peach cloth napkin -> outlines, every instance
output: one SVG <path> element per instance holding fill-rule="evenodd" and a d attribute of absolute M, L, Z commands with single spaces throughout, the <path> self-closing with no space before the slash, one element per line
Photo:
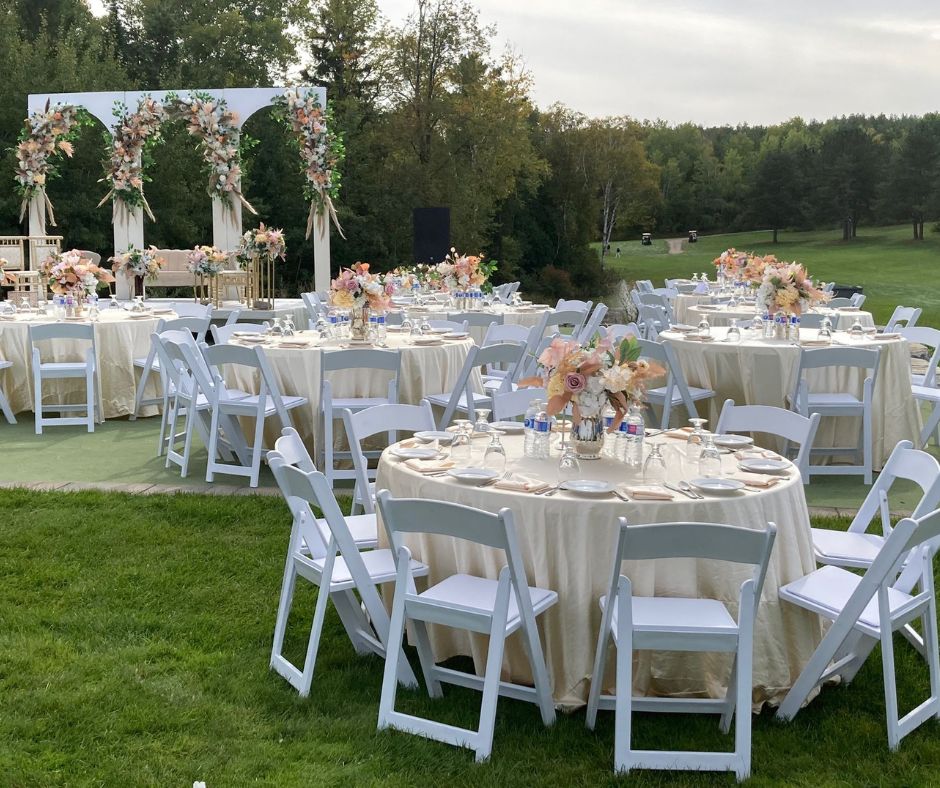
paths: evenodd
<path fill-rule="evenodd" d="M 665 488 L 657 486 L 651 486 L 643 487 L 635 486 L 633 487 L 626 487 L 622 489 L 628 496 L 636 500 L 661 501 L 667 501 L 674 500 L 674 495 Z"/>
<path fill-rule="evenodd" d="M 499 480 L 492 485 L 496 488 L 510 491 L 529 492 L 533 492 L 541 490 L 551 486 L 551 485 L 541 480 L 515 474 L 511 478 Z"/>
<path fill-rule="evenodd" d="M 690 433 L 693 432 L 693 428 L 689 427 L 683 427 L 676 429 L 667 431 L 661 434 L 664 436 L 677 439 L 686 440 L 688 439 Z"/>
<path fill-rule="evenodd" d="M 738 460 L 757 459 L 765 459 L 782 460 L 787 459 L 770 450 L 756 449 L 751 449 L 749 450 L 742 450 L 735 452 L 733 456 Z"/>
<path fill-rule="evenodd" d="M 428 460 L 410 459 L 405 461 L 405 465 L 411 469 L 423 474 L 441 472 L 455 467 L 455 463 L 449 460 Z"/>
<path fill-rule="evenodd" d="M 788 477 L 786 476 L 769 476 L 745 473 L 739 473 L 731 477 L 742 482 L 749 487 L 757 489 L 768 489 L 775 486 Z"/>

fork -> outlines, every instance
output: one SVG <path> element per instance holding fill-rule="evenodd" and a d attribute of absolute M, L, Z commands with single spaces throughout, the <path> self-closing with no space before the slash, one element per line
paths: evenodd
<path fill-rule="evenodd" d="M 479 485 L 479 487 L 488 487 L 496 484 L 497 482 L 507 480 L 511 478 L 513 474 L 511 471 L 507 471 L 500 477 L 493 479 L 487 481 Z"/>
<path fill-rule="evenodd" d="M 554 493 L 559 489 L 560 485 L 556 485 L 540 492 L 533 493 L 536 495 L 541 496 L 546 495 L 550 495 Z"/>

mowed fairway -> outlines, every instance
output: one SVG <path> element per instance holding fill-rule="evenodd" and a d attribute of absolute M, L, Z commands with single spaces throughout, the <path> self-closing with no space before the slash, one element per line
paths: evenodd
<path fill-rule="evenodd" d="M 924 312 L 919 322 L 923 325 L 940 326 L 940 290 L 935 281 L 940 268 L 940 234 L 927 229 L 924 241 L 913 241 L 910 226 L 904 226 L 860 228 L 856 239 L 844 243 L 839 230 L 779 233 L 779 243 L 773 245 L 770 231 L 701 236 L 697 244 L 683 244 L 684 253 L 669 255 L 665 238 L 657 238 L 651 247 L 643 247 L 639 241 L 612 241 L 608 265 L 627 280 L 652 279 L 655 286 L 662 286 L 664 278 L 689 276 L 695 272 L 707 271 L 713 274 L 712 260 L 727 247 L 764 254 L 773 253 L 781 260 L 802 262 L 815 278 L 839 283 L 863 285 L 867 298 L 864 308 L 872 312 L 877 322 L 883 324 L 898 304 L 923 307 Z M 618 259 L 612 255 L 619 245 L 623 255 Z"/>

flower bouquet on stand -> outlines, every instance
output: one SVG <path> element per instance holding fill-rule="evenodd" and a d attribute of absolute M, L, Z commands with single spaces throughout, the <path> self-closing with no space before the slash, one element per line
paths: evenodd
<path fill-rule="evenodd" d="M 602 412 L 607 403 L 616 411 L 611 429 L 616 430 L 632 403 L 642 403 L 649 381 L 663 374 L 662 368 L 641 359 L 639 344 L 631 337 L 614 344 L 596 337 L 584 346 L 579 341 L 556 337 L 538 358 L 539 374 L 519 381 L 520 387 L 545 387 L 548 395 L 547 412 L 555 416 L 571 406 L 573 444 L 580 459 L 596 459 L 600 457 L 604 441 L 604 420 Z"/>
<path fill-rule="evenodd" d="M 390 302 L 389 297 L 394 288 L 394 283 L 385 281 L 380 275 L 369 273 L 369 263 L 356 262 L 351 268 L 340 269 L 338 277 L 331 282 L 330 301 L 334 307 L 350 310 L 350 326 L 351 338 L 358 341 L 364 341 L 367 337 L 370 311 L 383 312 L 387 310 Z"/>
<path fill-rule="evenodd" d="M 224 268 L 229 259 L 228 253 L 213 246 L 196 246 L 189 254 L 187 262 L 187 268 L 194 276 L 194 299 L 198 302 L 205 304 L 211 303 L 213 299 L 210 286 L 206 280 L 214 280 Z"/>
<path fill-rule="evenodd" d="M 266 228 L 262 222 L 257 229 L 248 231 L 243 234 L 236 256 L 239 266 L 248 272 L 247 302 L 249 306 L 259 309 L 272 309 L 274 305 L 274 264 L 276 260 L 284 260 L 286 255 L 286 245 L 282 229 Z"/>
<path fill-rule="evenodd" d="M 134 296 L 146 297 L 144 281 L 156 281 L 162 268 L 165 264 L 165 260 L 157 254 L 156 248 L 152 246 L 148 249 L 138 249 L 131 245 L 126 251 L 115 255 L 111 259 L 113 273 L 123 272 L 126 277 L 134 280 Z"/>

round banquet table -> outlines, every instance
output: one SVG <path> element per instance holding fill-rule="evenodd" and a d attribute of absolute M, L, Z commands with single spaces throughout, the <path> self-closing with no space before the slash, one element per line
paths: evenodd
<path fill-rule="evenodd" d="M 385 451 L 378 467 L 377 489 L 388 488 L 393 495 L 454 502 L 496 512 L 505 507 L 512 509 L 529 584 L 559 592 L 559 602 L 538 619 L 556 705 L 569 710 L 586 704 L 601 614 L 598 599 L 608 591 L 619 516 L 633 523 L 693 521 L 725 523 L 758 529 L 773 521 L 779 529 L 763 591 L 755 635 L 753 702 L 759 707 L 764 702 L 779 702 L 812 654 L 821 637 L 821 624 L 817 616 L 778 600 L 777 589 L 815 569 L 807 507 L 799 474 L 794 470 L 773 488 L 693 501 L 677 493 L 672 501 L 623 501 L 611 495 L 584 498 L 562 491 L 552 496 L 466 485 L 446 476 L 424 476 Z M 724 601 L 736 616 L 740 585 L 751 576 L 752 568 L 723 562 L 672 559 L 624 563 L 621 571 L 631 579 L 635 595 L 710 597 Z M 635 654 L 634 693 L 649 695 L 723 697 L 731 666 L 729 655 L 646 651 Z M 404 540 L 416 558 L 430 565 L 429 585 L 459 571 L 495 579 L 504 564 L 501 552 L 462 540 L 423 534 L 408 534 Z M 431 640 L 437 660 L 470 654 L 479 675 L 485 670 L 486 638 L 463 631 L 431 626 Z M 557 457 L 540 461 L 522 457 L 522 436 L 504 436 L 509 470 L 551 483 L 557 481 Z M 622 491 L 641 481 L 640 474 L 613 460 L 581 461 L 582 476 L 619 483 Z M 665 436 L 650 439 L 664 444 L 669 479 L 676 481 L 698 476 L 684 457 L 684 443 Z M 531 683 L 531 672 L 518 634 L 507 641 L 502 674 L 516 681 Z M 605 690 L 615 685 L 612 657 L 605 676 Z M 725 454 L 722 470 L 735 473 L 735 459 Z M 388 547 L 385 529 L 379 527 L 379 542 Z M 476 447 L 475 464 L 481 464 L 482 447 Z"/>
<path fill-rule="evenodd" d="M 147 313 L 140 317 L 133 317 L 128 311 L 105 308 L 101 310 L 100 320 L 94 323 L 98 372 L 97 383 L 103 402 L 103 417 L 111 418 L 129 415 L 133 412 L 138 378 L 132 360 L 147 357 L 150 347 L 150 338 L 160 320 L 175 317 L 169 310 L 164 314 Z M 48 316 L 34 317 L 17 314 L 14 319 L 0 319 L 0 359 L 13 362 L 13 367 L 0 373 L 0 379 L 14 412 L 32 411 L 33 407 L 33 386 L 31 353 L 27 326 L 54 323 Z M 59 379 L 43 381 L 44 403 L 80 403 L 85 401 L 84 380 Z M 86 343 L 74 340 L 54 340 L 40 345 L 44 361 L 84 361 Z M 150 375 L 144 398 L 159 398 L 159 375 Z M 140 411 L 143 416 L 158 413 L 157 407 L 147 406 Z M 68 323 L 87 323 L 91 322 L 69 320 Z"/>
<path fill-rule="evenodd" d="M 681 293 L 675 297 L 673 304 L 673 310 L 675 321 L 677 323 L 697 325 L 699 321 L 694 319 L 690 313 L 690 309 L 695 306 L 702 304 L 712 304 L 719 297 L 715 294 L 707 293 Z"/>
<path fill-rule="evenodd" d="M 540 305 L 535 305 L 528 307 L 518 307 L 506 305 L 496 304 L 487 309 L 481 310 L 480 314 L 492 314 L 494 321 L 501 315 L 504 324 L 512 324 L 519 325 L 529 328 L 536 326 L 546 312 L 551 311 L 551 307 Z M 410 316 L 421 318 L 426 316 L 430 319 L 447 319 L 448 314 L 456 313 L 460 310 L 437 305 L 420 306 L 404 305 Z M 487 330 L 485 326 L 470 326 L 470 337 L 478 344 L 482 343 Z"/>
<path fill-rule="evenodd" d="M 311 332 L 300 332 L 291 339 L 268 341 L 262 344 L 282 395 L 302 396 L 308 398 L 309 404 L 290 412 L 294 425 L 308 446 L 318 447 L 321 428 L 319 415 L 321 378 L 320 372 L 321 354 L 325 351 L 345 349 L 338 340 L 321 341 Z M 409 337 L 390 331 L 387 341 L 387 349 L 401 351 L 401 365 L 398 387 L 399 403 L 417 405 L 424 396 L 452 391 L 473 343 L 471 339 L 443 340 L 437 345 L 413 345 Z M 334 398 L 387 396 L 389 376 L 383 372 L 365 369 L 348 369 L 329 372 Z M 227 384 L 251 393 L 258 393 L 259 383 L 257 374 L 248 368 L 231 365 L 226 370 Z M 267 420 L 265 427 L 265 444 L 270 447 L 280 435 L 280 422 L 275 418 Z M 337 448 L 345 444 L 344 431 L 340 422 L 334 426 Z M 476 370 L 470 382 L 476 392 L 482 392 L 482 380 Z"/>
<path fill-rule="evenodd" d="M 703 318 L 707 318 L 711 326 L 728 327 L 732 320 L 744 321 L 748 322 L 754 318 L 755 310 L 753 306 L 739 306 L 733 309 L 723 306 L 704 304 L 698 304 L 688 308 L 686 314 L 690 325 L 697 326 Z M 857 319 L 863 327 L 872 328 L 876 327 L 871 312 L 848 308 L 836 309 L 820 308 L 812 310 L 813 313 L 823 314 L 829 318 L 834 329 L 845 331 L 849 329 Z"/>
<path fill-rule="evenodd" d="M 709 400 L 707 417 L 715 424 L 724 401 L 730 398 L 737 404 L 764 405 L 787 408 L 794 387 L 801 347 L 788 341 L 751 338 L 749 329 L 741 331 L 744 338 L 740 343 L 723 342 L 727 329 L 719 327 L 710 331 L 714 341 L 704 342 L 695 340 L 680 332 L 670 331 L 661 333 L 660 338 L 672 346 L 689 385 L 716 390 L 716 396 Z M 910 353 L 908 343 L 900 338 L 879 340 L 876 334 L 857 341 L 844 332 L 833 332 L 833 345 L 881 349 L 881 357 L 873 394 L 872 417 L 874 468 L 879 470 L 899 440 L 917 441 L 920 430 L 920 416 L 910 387 Z M 860 370 L 847 368 L 828 368 L 808 371 L 807 376 L 812 391 L 851 391 L 860 397 L 863 377 Z M 845 417 L 822 417 L 815 441 L 816 447 L 853 446 L 858 442 L 859 420 Z M 812 342 L 819 333 L 813 329 L 800 329 L 801 340 Z"/>

